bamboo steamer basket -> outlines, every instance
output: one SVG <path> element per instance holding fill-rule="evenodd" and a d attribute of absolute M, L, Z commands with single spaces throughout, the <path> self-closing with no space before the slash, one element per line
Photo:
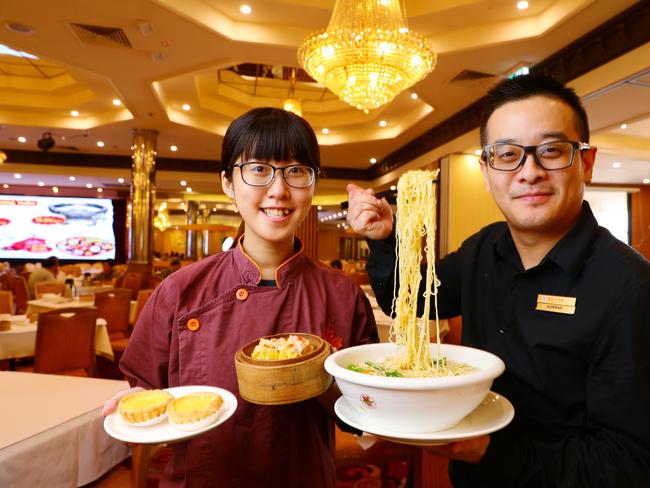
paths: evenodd
<path fill-rule="evenodd" d="M 331 352 L 330 344 L 315 335 L 297 333 L 266 336 L 265 339 L 287 337 L 291 335 L 300 336 L 308 340 L 316 348 L 309 353 L 296 358 L 280 360 L 257 360 L 252 358 L 251 354 L 259 339 L 245 346 L 235 354 L 235 364 L 240 396 L 244 399 L 252 403 L 263 405 L 277 405 L 293 403 L 309 399 L 319 395 L 328 389 L 332 382 L 332 378 L 324 369 L 324 362 Z"/>

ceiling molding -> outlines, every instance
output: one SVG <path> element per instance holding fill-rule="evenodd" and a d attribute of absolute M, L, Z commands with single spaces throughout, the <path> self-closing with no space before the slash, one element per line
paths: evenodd
<path fill-rule="evenodd" d="M 566 83 L 650 41 L 650 2 L 644 0 L 634 5 L 564 48 L 535 65 L 531 70 L 537 72 L 547 72 Z M 380 163 L 366 171 L 372 174 L 372 180 L 393 170 L 455 138 L 478 127 L 485 96 L 478 100 L 385 157 Z"/>

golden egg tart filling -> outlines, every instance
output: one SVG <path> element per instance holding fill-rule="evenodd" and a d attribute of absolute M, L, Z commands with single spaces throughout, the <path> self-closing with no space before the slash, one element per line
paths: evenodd
<path fill-rule="evenodd" d="M 219 415 L 219 411 L 223 403 L 223 398 L 218 393 L 208 392 L 196 392 L 172 400 L 167 406 L 166 412 L 170 424 L 182 430 L 191 431 L 200 429 L 209 425 L 216 421 Z"/>
<path fill-rule="evenodd" d="M 166 418 L 166 410 L 169 403 L 173 400 L 173 396 L 169 393 L 162 390 L 156 389 L 135 392 L 125 396 L 118 402 L 118 411 L 123 420 L 131 425 L 146 426 L 160 422 Z"/>

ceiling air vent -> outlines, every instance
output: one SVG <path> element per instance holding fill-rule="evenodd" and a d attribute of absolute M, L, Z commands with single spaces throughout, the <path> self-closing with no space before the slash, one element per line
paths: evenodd
<path fill-rule="evenodd" d="M 133 48 L 125 33 L 121 28 L 72 23 L 70 24 L 78 38 L 84 43 L 99 46 Z"/>
<path fill-rule="evenodd" d="M 494 77 L 495 75 L 487 73 L 470 70 L 467 69 L 462 71 L 453 78 L 450 82 L 467 81 L 490 78 Z"/>

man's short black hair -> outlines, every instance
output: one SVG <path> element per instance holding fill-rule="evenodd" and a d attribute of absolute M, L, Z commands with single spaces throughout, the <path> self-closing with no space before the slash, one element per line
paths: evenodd
<path fill-rule="evenodd" d="M 51 269 L 59 264 L 59 259 L 55 256 L 50 256 L 42 262 L 42 267 L 47 269 Z"/>
<path fill-rule="evenodd" d="M 174 259 L 170 261 L 170 265 L 181 265 L 181 261 L 178 259 Z"/>
<path fill-rule="evenodd" d="M 481 146 L 487 145 L 487 124 L 489 119 L 496 110 L 507 103 L 527 99 L 532 97 L 539 96 L 560 100 L 574 109 L 576 129 L 580 138 L 580 142 L 589 142 L 589 128 L 587 115 L 583 105 L 575 91 L 548 75 L 541 73 L 532 73 L 503 81 L 491 88 L 487 94 L 482 114 L 480 129 Z"/>

